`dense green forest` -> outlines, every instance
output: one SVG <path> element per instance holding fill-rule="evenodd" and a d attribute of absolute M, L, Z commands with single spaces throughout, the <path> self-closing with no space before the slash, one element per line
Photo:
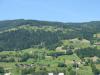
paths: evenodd
<path fill-rule="evenodd" d="M 87 39 L 91 41 L 93 39 L 93 35 L 100 32 L 100 22 L 98 21 L 82 23 L 69 23 L 53 22 L 43 21 L 31 20 L 27 20 L 22 19 L 18 20 L 12 20 L 4 21 L 0 21 L 0 51 L 4 51 L 7 50 L 5 51 L 14 50 L 19 50 L 27 48 L 39 46 L 40 47 L 41 45 L 46 47 L 48 49 L 54 49 L 58 46 L 60 41 L 66 39 L 80 38 Z"/>
<path fill-rule="evenodd" d="M 27 74 L 34 75 L 46 75 L 50 72 L 52 72 L 56 74 L 60 72 L 62 72 L 66 75 L 99 75 L 100 73 L 100 21 L 95 21 L 79 23 L 73 23 L 53 22 L 47 21 L 31 20 L 18 19 L 16 20 L 10 20 L 0 21 L 0 75 L 6 73 L 11 73 L 11 75 L 29 75 Z M 77 70 L 78 68 L 78 72 Z"/>

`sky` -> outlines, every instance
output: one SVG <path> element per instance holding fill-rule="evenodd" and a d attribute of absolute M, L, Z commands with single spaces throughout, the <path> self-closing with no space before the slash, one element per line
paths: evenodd
<path fill-rule="evenodd" d="M 39 20 L 52 21 L 69 22 L 79 22 L 96 21 L 100 21 L 100 0 L 0 0 L 0 20 L 5 20 L 22 19 L 28 19 Z"/>

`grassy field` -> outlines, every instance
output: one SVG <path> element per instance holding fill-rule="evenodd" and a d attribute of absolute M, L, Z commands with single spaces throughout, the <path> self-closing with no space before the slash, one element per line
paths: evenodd
<path fill-rule="evenodd" d="M 54 70 L 59 69 L 57 70 L 61 70 L 65 69 L 67 72 L 67 68 L 71 66 L 73 62 L 73 60 L 77 60 L 75 61 L 80 62 L 81 60 L 75 53 L 71 55 L 63 55 L 56 57 L 58 58 L 54 58 L 51 56 L 47 56 L 46 54 L 45 59 L 38 59 L 36 62 L 34 58 L 30 58 L 25 62 L 0 62 L 0 67 L 4 67 L 6 69 L 4 70 L 9 70 L 12 74 L 13 75 L 20 75 L 20 70 L 16 68 L 18 67 L 15 66 L 15 64 L 29 64 L 36 63 L 34 64 L 38 66 L 35 67 L 37 67 L 36 71 L 38 71 L 40 67 L 40 65 L 47 65 L 49 64 L 50 66 L 45 68 L 47 69 L 47 70 L 52 72 Z M 28 48 L 30 49 L 26 49 L 19 51 L 6 51 L 0 52 L 1 57 L 3 55 L 10 57 L 12 57 L 16 59 L 18 58 L 16 56 L 22 55 L 26 53 L 28 53 L 32 55 L 37 51 L 38 52 L 44 52 L 48 53 L 57 52 L 64 52 L 64 51 L 63 49 L 59 50 L 48 50 L 44 48 L 38 49 L 40 48 Z M 74 39 L 70 39 L 72 40 L 65 40 L 61 41 L 64 43 L 61 45 L 65 46 L 68 45 L 72 45 L 76 48 L 86 48 L 90 46 L 90 42 L 89 41 L 84 39 L 82 40 Z M 77 72 L 78 72 L 79 75 L 93 75 L 92 70 L 90 66 L 86 66 L 80 65 L 80 66 Z M 65 68 L 58 67 L 59 62 L 60 63 L 64 63 L 68 66 Z M 100 65 L 97 65 L 97 69 L 98 67 L 99 69 Z M 99 45 L 98 48 L 100 49 Z"/>
<path fill-rule="evenodd" d="M 82 40 L 78 40 L 76 37 L 75 39 L 67 40 L 63 40 L 62 43 L 63 41 L 63 46 L 67 46 L 65 45 L 70 46 L 71 45 L 76 48 L 86 48 L 90 46 L 90 41 L 84 39 Z"/>
<path fill-rule="evenodd" d="M 50 71 L 56 70 L 55 69 L 55 68 L 63 70 L 62 69 L 64 68 L 61 68 L 57 67 L 58 63 L 63 62 L 65 62 L 69 67 L 71 65 L 73 60 L 81 61 L 80 60 L 80 58 L 75 54 L 71 55 L 66 55 L 60 56 L 56 59 L 57 58 L 47 57 L 45 58 L 47 59 L 37 61 L 37 62 L 34 63 L 36 64 L 40 64 L 45 65 L 49 64 L 51 66 L 46 69 Z M 0 66 L 4 67 L 5 69 L 10 71 L 12 74 L 13 75 L 21 75 L 18 73 L 20 73 L 18 69 L 17 70 L 15 64 L 29 64 L 33 63 L 33 60 L 35 59 L 30 59 L 28 60 L 26 61 L 28 62 L 21 62 L 23 63 L 19 62 L 11 62 L 13 63 L 9 62 L 11 63 L 6 62 L 8 63 L 0 62 Z M 78 72 L 80 75 L 84 75 L 89 74 L 87 75 L 92 75 L 91 68 L 87 66 L 88 67 L 81 67 L 78 71 Z M 43 50 L 45 49 L 39 49 L 35 48 L 37 49 L 33 48 L 29 48 L 31 49 L 22 50 L 22 53 L 27 53 L 25 52 L 32 53 L 34 51 L 40 50 L 38 51 Z M 1 52 L 0 54 L 7 54 L 5 55 L 10 54 L 15 55 L 18 53 L 11 51 L 13 52 L 6 51 L 5 52 Z M 36 66 L 39 67 L 39 66 L 40 65 Z"/>

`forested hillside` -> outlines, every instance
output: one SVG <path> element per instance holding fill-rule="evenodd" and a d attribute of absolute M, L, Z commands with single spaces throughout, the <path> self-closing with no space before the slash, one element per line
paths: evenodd
<path fill-rule="evenodd" d="M 86 39 L 91 41 L 93 39 L 93 35 L 100 32 L 100 22 L 98 21 L 89 22 L 83 23 L 70 23 L 54 22 L 43 21 L 33 20 L 29 20 L 19 19 L 17 20 L 12 20 L 0 21 L 0 51 L 2 51 L 19 50 L 24 49 L 32 47 L 44 47 L 48 49 L 54 49 L 58 46 L 60 45 L 60 41 L 66 39 L 71 39 L 75 38 Z"/>

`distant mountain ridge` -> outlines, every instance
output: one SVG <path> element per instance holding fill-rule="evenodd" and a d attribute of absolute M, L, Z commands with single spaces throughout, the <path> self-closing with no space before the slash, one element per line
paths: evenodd
<path fill-rule="evenodd" d="M 79 27 L 89 25 L 89 26 L 93 26 L 98 28 L 99 27 L 100 29 L 100 21 L 95 21 L 87 22 L 77 23 L 71 22 L 73 23 L 69 23 L 57 22 L 47 21 L 33 20 L 27 20 L 21 19 L 17 19 L 15 20 L 8 20 L 0 21 L 0 30 L 7 29 L 19 26 L 23 25 L 27 25 L 28 24 L 34 26 L 46 26 L 44 25 L 49 26 L 47 25 L 52 26 L 60 26 L 58 27 L 62 26 L 61 27 L 65 26 L 63 27 L 67 26 L 72 27 L 70 26 Z"/>

